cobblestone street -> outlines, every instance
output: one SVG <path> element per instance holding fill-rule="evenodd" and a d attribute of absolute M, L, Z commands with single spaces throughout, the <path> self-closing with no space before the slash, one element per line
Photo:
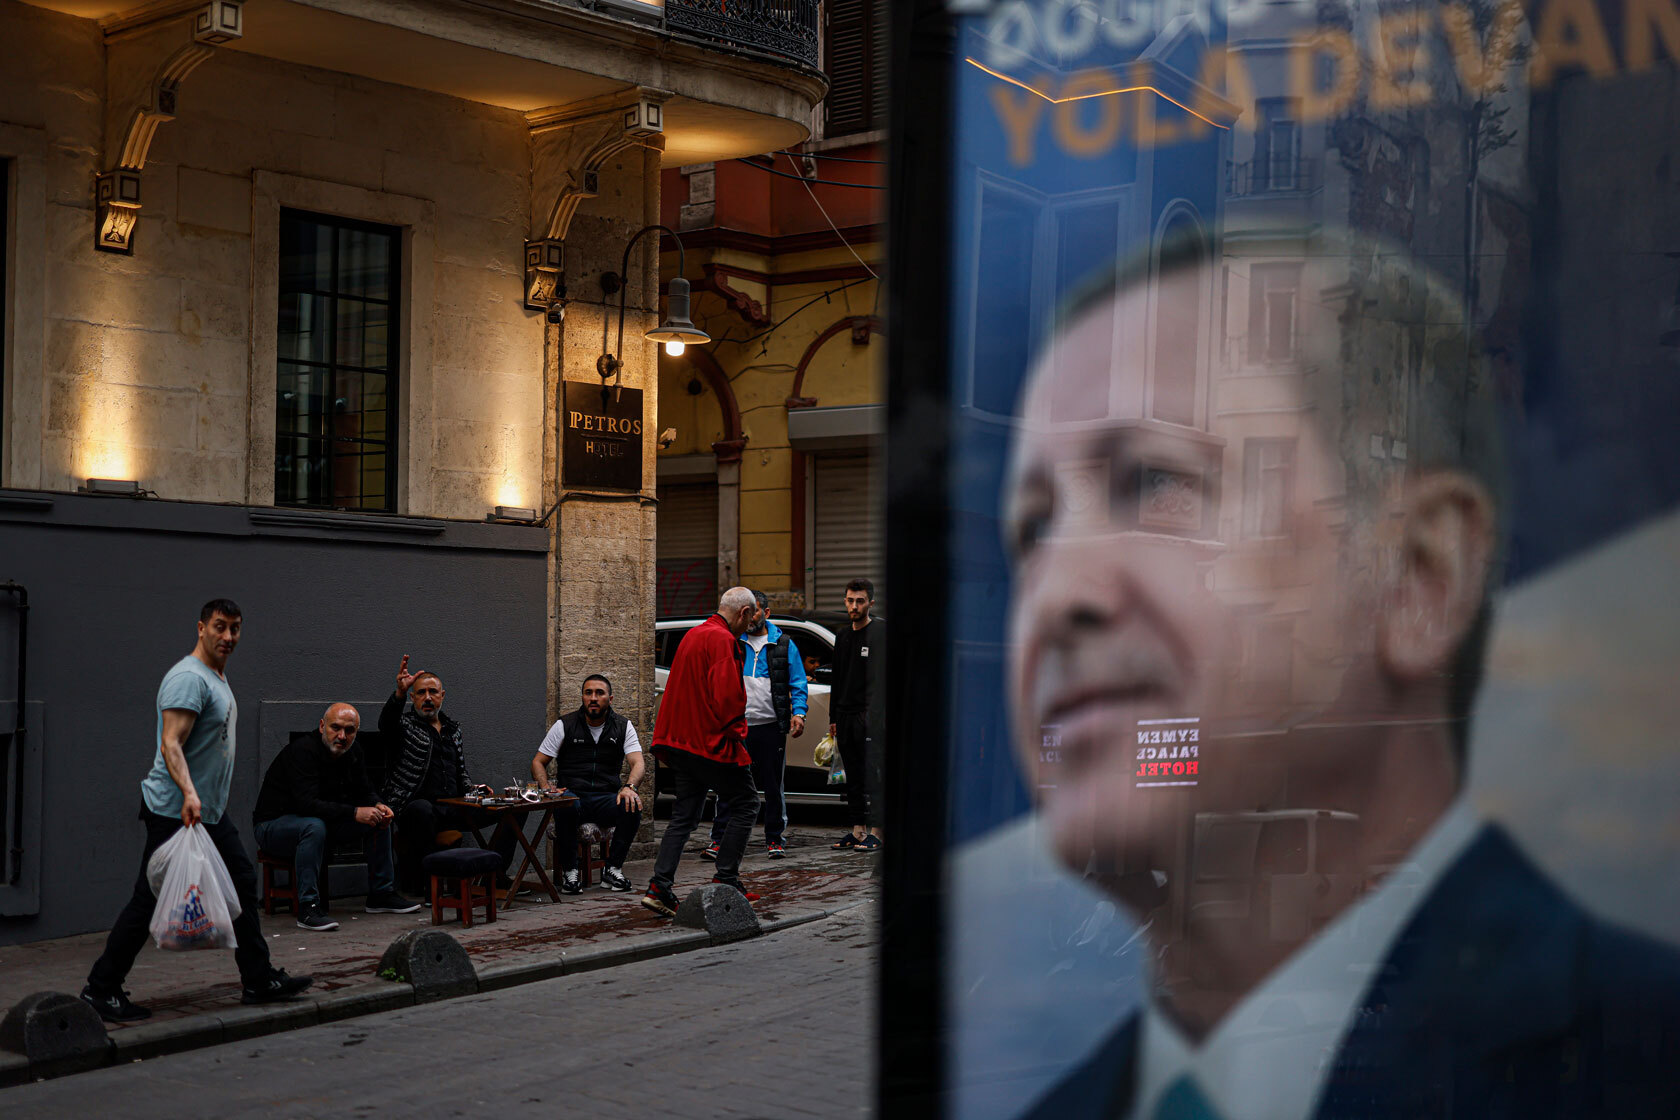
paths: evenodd
<path fill-rule="evenodd" d="M 855 1117 L 869 1114 L 874 1041 L 873 970 L 878 942 L 879 904 L 871 899 L 835 916 L 754 940 L 262 1038 L 5 1090 L 3 1101 L 8 1118 L 89 1115 L 173 1118 L 196 1115 L 290 1117 L 362 1115 L 455 1116 L 584 1114 L 599 1117 Z"/>

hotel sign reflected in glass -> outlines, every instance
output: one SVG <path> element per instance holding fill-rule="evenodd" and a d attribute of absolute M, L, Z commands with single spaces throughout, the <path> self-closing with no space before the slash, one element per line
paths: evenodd
<path fill-rule="evenodd" d="M 643 434 L 643 395 L 641 389 L 615 389 L 594 384 L 565 381 L 562 448 L 563 470 L 566 487 L 638 491 L 642 486 Z"/>

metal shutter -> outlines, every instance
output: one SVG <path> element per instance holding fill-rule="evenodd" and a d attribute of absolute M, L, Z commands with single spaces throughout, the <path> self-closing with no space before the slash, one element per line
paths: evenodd
<path fill-rule="evenodd" d="M 846 582 L 862 576 L 875 583 L 877 600 L 883 599 L 882 525 L 881 472 L 866 454 L 826 454 L 814 456 L 814 533 L 812 599 L 808 605 L 817 609 L 842 609 Z"/>
<path fill-rule="evenodd" d="M 716 483 L 658 486 L 658 501 L 656 559 L 659 616 L 708 614 L 716 609 L 718 560 L 717 551 L 718 500 Z"/>

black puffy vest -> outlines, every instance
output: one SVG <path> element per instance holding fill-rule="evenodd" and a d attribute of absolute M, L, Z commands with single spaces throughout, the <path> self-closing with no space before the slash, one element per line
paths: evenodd
<path fill-rule="evenodd" d="M 564 739 L 556 759 L 555 782 L 576 794 L 616 793 L 621 786 L 627 718 L 610 709 L 598 742 L 591 734 L 584 709 L 580 708 L 562 718 Z"/>
<path fill-rule="evenodd" d="M 772 704 L 781 733 L 785 735 L 790 732 L 792 715 L 789 658 L 789 638 L 785 631 L 780 633 L 778 640 L 766 645 L 767 670 L 771 688 Z"/>

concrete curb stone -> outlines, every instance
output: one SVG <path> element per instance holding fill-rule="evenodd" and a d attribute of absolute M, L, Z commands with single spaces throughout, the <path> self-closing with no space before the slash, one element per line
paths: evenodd
<path fill-rule="evenodd" d="M 112 1044 L 101 1064 L 116 1064 L 269 1035 L 289 1030 L 414 1006 L 421 1002 L 411 983 L 380 980 L 368 985 L 285 1003 L 235 1008 L 222 1012 L 128 1028 L 111 1033 Z M 535 960 L 486 965 L 476 972 L 475 986 L 460 995 L 504 989 L 546 979 L 643 961 L 725 943 L 703 930 L 690 931 L 673 928 L 619 941 L 583 946 Z M 0 1088 L 79 1071 L 30 1063 L 25 1056 L 0 1049 Z M 766 934 L 830 917 L 868 901 L 862 900 L 833 908 L 797 914 L 762 923 L 762 932 Z"/>

